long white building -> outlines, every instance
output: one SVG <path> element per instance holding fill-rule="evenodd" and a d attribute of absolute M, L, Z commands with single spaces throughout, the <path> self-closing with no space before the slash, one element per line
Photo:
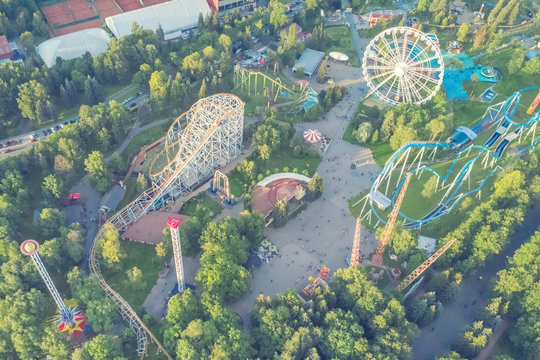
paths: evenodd
<path fill-rule="evenodd" d="M 131 33 L 133 23 L 136 23 L 143 28 L 155 31 L 160 24 L 164 32 L 165 40 L 173 39 L 179 37 L 185 32 L 197 28 L 199 14 L 208 15 L 211 11 L 206 0 L 174 0 L 167 2 L 112 16 L 105 19 L 106 24 L 113 34 L 118 38 Z"/>

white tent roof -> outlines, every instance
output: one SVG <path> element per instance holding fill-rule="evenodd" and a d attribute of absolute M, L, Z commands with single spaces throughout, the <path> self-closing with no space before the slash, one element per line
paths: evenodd
<path fill-rule="evenodd" d="M 56 37 L 45 41 L 37 46 L 36 50 L 48 67 L 52 67 L 56 62 L 56 58 L 60 57 L 65 60 L 76 58 L 88 52 L 94 57 L 107 50 L 110 38 L 105 30 L 97 28 L 91 28 Z"/>
<path fill-rule="evenodd" d="M 182 34 L 182 31 L 186 31 L 197 27 L 199 14 L 202 13 L 204 17 L 211 12 L 206 0 L 174 0 L 167 2 L 112 16 L 105 19 L 107 25 L 114 35 L 118 38 L 131 33 L 133 22 L 144 28 L 155 31 L 161 23 L 165 36 L 165 40 L 176 38 Z"/>

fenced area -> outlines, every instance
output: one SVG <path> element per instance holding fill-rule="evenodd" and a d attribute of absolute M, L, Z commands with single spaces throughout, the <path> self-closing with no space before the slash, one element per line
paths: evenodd
<path fill-rule="evenodd" d="M 131 11 L 165 2 L 170 0 L 97 0 L 90 2 L 87 0 L 67 0 L 44 6 L 41 9 L 48 22 L 54 30 L 54 35 L 57 36 L 63 35 L 89 28 L 101 28 L 103 25 L 103 19 L 115 15 Z"/>

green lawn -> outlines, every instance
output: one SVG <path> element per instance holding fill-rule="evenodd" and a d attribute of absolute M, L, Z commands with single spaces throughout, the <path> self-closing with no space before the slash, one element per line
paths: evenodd
<path fill-rule="evenodd" d="M 476 81 L 463 81 L 462 84 L 466 91 L 470 98 L 471 97 L 479 97 L 485 90 L 494 85 L 493 83 L 482 82 Z"/>
<path fill-rule="evenodd" d="M 188 216 L 196 216 L 196 211 L 197 205 L 200 205 L 205 212 L 212 218 L 213 217 L 222 211 L 222 207 L 218 203 L 208 196 L 207 192 L 202 192 L 197 195 L 186 202 L 182 207 L 180 214 Z"/>
<path fill-rule="evenodd" d="M 125 159 L 130 159 L 134 156 L 140 151 L 143 146 L 148 145 L 152 143 L 160 138 L 164 136 L 168 128 L 168 124 L 164 125 L 158 125 L 150 128 L 140 133 L 133 138 L 130 142 L 126 148 L 122 153 L 122 157 Z"/>
<path fill-rule="evenodd" d="M 126 252 L 127 256 L 122 262 L 123 269 L 120 271 L 107 269 L 103 264 L 101 267 L 104 277 L 109 285 L 123 297 L 136 312 L 141 307 L 145 299 L 157 280 L 162 266 L 161 261 L 157 256 L 153 245 L 144 244 L 126 240 L 121 240 L 122 249 Z M 129 281 L 125 272 L 135 266 L 143 272 L 141 283 L 145 284 L 140 289 L 134 290 L 133 284 Z"/>
<path fill-rule="evenodd" d="M 262 165 L 260 172 L 264 174 L 267 170 L 273 171 L 275 168 L 282 172 L 284 167 L 289 167 L 289 172 L 296 168 L 300 174 L 306 169 L 308 172 L 310 177 L 315 173 L 319 164 L 321 159 L 318 153 L 314 151 L 309 151 L 308 155 L 304 158 L 297 158 L 293 156 L 292 149 L 286 148 L 274 154 L 266 161 Z"/>
<path fill-rule="evenodd" d="M 240 173 L 235 168 L 228 173 L 227 176 L 229 179 L 230 188 L 231 192 L 235 197 L 239 197 L 243 194 L 244 190 L 244 186 L 243 179 Z"/>
<path fill-rule="evenodd" d="M 258 162 L 258 173 L 264 175 L 265 177 L 268 170 L 270 173 L 283 172 L 284 167 L 288 167 L 290 173 L 296 168 L 300 174 L 306 169 L 310 178 L 316 171 L 321 160 L 319 154 L 315 151 L 309 150 L 307 156 L 303 158 L 294 157 L 292 149 L 288 148 L 285 148 L 272 155 L 270 159 Z M 231 189 L 231 193 L 237 197 L 241 196 L 250 184 L 245 184 L 242 176 L 235 168 L 227 174 L 229 180 Z M 255 160 L 257 159 L 250 155 L 249 160 Z"/>
<path fill-rule="evenodd" d="M 351 31 L 348 26 L 344 25 L 337 26 L 325 27 L 325 32 L 328 38 L 332 40 L 332 44 L 324 50 L 327 56 L 330 52 L 335 51 L 341 52 L 349 56 L 350 65 L 356 67 L 360 67 L 361 63 L 352 36 Z"/>

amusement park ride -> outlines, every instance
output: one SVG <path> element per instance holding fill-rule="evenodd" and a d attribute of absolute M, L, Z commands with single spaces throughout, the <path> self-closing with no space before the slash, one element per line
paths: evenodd
<path fill-rule="evenodd" d="M 73 336 L 77 336 L 83 333 L 86 323 L 85 319 L 79 310 L 66 307 L 65 303 L 58 292 L 38 254 L 39 248 L 39 242 L 30 239 L 23 242 L 20 247 L 21 252 L 25 255 L 30 256 L 38 271 L 47 287 L 57 306 L 59 311 L 59 315 L 56 322 L 60 332 L 63 332 Z"/>
<path fill-rule="evenodd" d="M 191 191 L 203 181 L 211 177 L 215 169 L 222 167 L 239 155 L 242 149 L 244 113 L 244 103 L 235 95 L 221 93 L 200 100 L 174 121 L 165 136 L 162 154 L 165 164 L 157 170 L 153 163 L 151 169 L 152 187 L 109 219 L 97 232 L 95 239 L 102 238 L 104 226 L 111 225 L 119 231 L 123 231 L 144 215 L 162 207 L 170 200 L 180 197 L 183 193 Z M 104 291 L 117 305 L 123 318 L 129 323 L 137 336 L 137 351 L 142 359 L 146 354 L 149 340 L 153 341 L 164 355 L 171 360 L 172 358 L 158 339 L 144 323 L 130 305 L 114 290 L 110 287 L 102 276 L 96 256 L 96 241 L 94 241 L 90 252 L 90 267 Z M 183 288 L 183 278 L 178 272 L 179 289 Z M 181 255 L 179 245 L 176 257 Z"/>
<path fill-rule="evenodd" d="M 408 286 L 416 279 L 443 254 L 455 243 L 456 239 L 452 239 L 445 244 L 430 257 L 423 263 L 414 270 L 396 286 L 397 290 L 402 291 Z"/>
<path fill-rule="evenodd" d="M 373 183 L 369 193 L 358 201 L 364 203 L 359 217 L 366 219 L 371 223 L 373 214 L 378 222 L 387 223 L 386 215 L 379 209 L 396 203 L 395 199 L 403 184 L 401 180 L 403 171 L 409 171 L 413 176 L 411 180 L 418 187 L 418 182 L 423 182 L 434 176 L 437 182 L 433 192 L 433 205 L 425 208 L 425 213 L 421 215 L 411 216 L 399 210 L 399 214 L 405 221 L 403 226 L 407 228 L 417 228 L 449 213 L 461 200 L 471 195 L 481 196 L 481 190 L 490 177 L 501 170 L 504 164 L 499 161 L 511 146 L 517 149 L 509 154 L 514 157 L 537 146 L 540 141 L 540 137 L 535 133 L 540 117 L 540 111 L 534 112 L 530 117 L 519 103 L 522 93 L 529 91 L 538 91 L 539 87 L 533 87 L 518 91 L 501 103 L 489 107 L 479 122 L 471 128 L 459 127 L 451 137 L 444 142 L 410 142 L 405 144 L 392 155 Z M 490 129 L 495 129 L 490 136 L 484 133 Z M 528 109 L 534 108 L 534 102 L 540 102 L 539 96 Z M 428 178 L 421 179 L 424 172 L 428 173 Z M 521 121 L 514 117 L 520 115 Z"/>
<path fill-rule="evenodd" d="M 411 173 L 408 173 L 405 178 L 397 199 L 393 208 L 390 214 L 387 222 L 383 232 L 380 237 L 378 246 L 374 253 L 372 257 L 372 263 L 377 266 L 382 266 L 382 257 L 384 249 L 389 241 L 390 236 L 393 229 L 404 197 L 412 175 Z"/>
<path fill-rule="evenodd" d="M 180 219 L 172 217 L 168 220 L 167 224 L 170 229 L 171 234 L 171 238 L 173 249 L 173 254 L 175 262 L 177 282 L 178 282 L 178 290 L 180 295 L 184 292 L 185 288 L 184 277 L 183 264 L 181 247 L 179 231 Z"/>
<path fill-rule="evenodd" d="M 432 99 L 441 87 L 444 73 L 444 61 L 438 45 L 431 37 L 416 29 L 409 27 L 395 27 L 383 31 L 372 39 L 366 48 L 362 62 L 363 73 L 370 90 L 366 96 L 375 95 L 385 103 L 394 106 L 402 102 L 416 104 L 422 104 Z"/>
<path fill-rule="evenodd" d="M 316 287 L 321 281 L 325 281 L 327 279 L 330 270 L 324 265 L 322 265 L 320 272 L 317 277 L 318 278 L 309 277 L 310 284 L 303 289 L 303 292 L 306 296 L 311 297 Z"/>

